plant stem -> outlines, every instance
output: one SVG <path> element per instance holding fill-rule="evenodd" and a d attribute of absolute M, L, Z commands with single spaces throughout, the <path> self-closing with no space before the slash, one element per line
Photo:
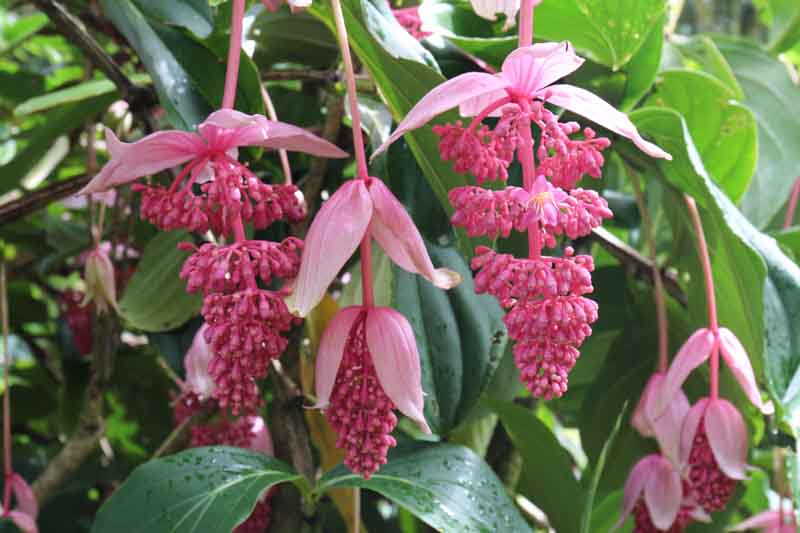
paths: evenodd
<path fill-rule="evenodd" d="M 2 314 L 2 323 L 4 366 L 3 426 L 4 468 L 5 479 L 3 501 L 3 514 L 5 515 L 11 510 L 11 478 L 13 473 L 11 431 L 11 400 L 10 377 L 11 359 L 8 347 L 9 328 L 6 274 L 6 264 L 3 260 L 0 264 L 0 314 Z"/>
<path fill-rule="evenodd" d="M 637 206 L 641 214 L 644 233 L 648 246 L 650 258 L 652 265 L 654 288 L 654 295 L 657 319 L 658 343 L 658 371 L 664 373 L 668 370 L 668 323 L 661 275 L 657 260 L 657 250 L 653 225 L 649 212 L 646 207 L 645 200 L 638 175 L 631 169 L 626 167 L 634 190 Z"/>
<path fill-rule="evenodd" d="M 352 127 L 355 153 L 356 157 L 358 177 L 365 180 L 369 178 L 366 156 L 357 97 L 354 69 L 348 41 L 348 37 L 340 0 L 332 0 L 333 15 L 337 31 L 337 35 L 345 69 L 345 74 L 348 96 L 352 118 Z"/>
<path fill-rule="evenodd" d="M 362 304 L 367 307 L 374 307 L 373 276 L 371 248 L 371 234 L 368 228 L 360 245 L 361 266 L 362 280 Z"/>
<path fill-rule="evenodd" d="M 694 199 L 685 194 L 685 199 L 697 238 L 698 251 L 703 269 L 709 320 L 709 328 L 717 339 L 710 358 L 710 397 L 715 400 L 718 396 L 719 364 L 719 358 L 718 323 L 713 276 L 708 248 L 702 225 L 701 219 Z"/>
<path fill-rule="evenodd" d="M 267 113 L 270 120 L 277 122 L 278 118 L 276 111 L 265 84 L 260 85 L 262 97 Z M 288 185 L 292 184 L 292 174 L 287 151 L 284 149 L 278 149 L 279 156 L 284 174 L 284 183 Z"/>
<path fill-rule="evenodd" d="M 800 177 L 798 177 L 792 189 L 784 221 L 783 228 L 787 229 L 791 227 L 793 223 L 798 202 L 800 198 Z"/>
<path fill-rule="evenodd" d="M 518 43 L 519 47 L 529 46 L 532 44 L 533 34 L 534 14 L 533 16 L 534 7 L 533 0 L 522 0 L 519 23 L 519 38 Z"/>
<path fill-rule="evenodd" d="M 360 533 L 361 513 L 361 503 L 360 499 L 361 495 L 361 491 L 358 487 L 353 489 L 353 507 L 354 511 L 353 529 L 353 533 Z"/>
<path fill-rule="evenodd" d="M 245 0 L 233 0 L 231 28 L 227 62 L 226 74 L 222 104 L 222 109 L 232 109 L 234 105 L 235 101 L 240 61 L 244 12 L 245 8 Z"/>

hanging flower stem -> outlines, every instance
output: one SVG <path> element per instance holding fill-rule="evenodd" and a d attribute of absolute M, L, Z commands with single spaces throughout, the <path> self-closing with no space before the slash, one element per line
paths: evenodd
<path fill-rule="evenodd" d="M 632 169 L 626 167 L 629 176 L 633 187 L 638 209 L 641 215 L 644 234 L 648 247 L 649 254 L 652 265 L 658 337 L 658 372 L 666 373 L 668 366 L 668 323 L 663 284 L 657 258 L 657 250 L 653 223 L 646 205 L 639 177 Z"/>
<path fill-rule="evenodd" d="M 289 161 L 287 149 L 279 149 L 278 152 L 284 174 L 284 184 L 289 185 L 293 183 L 291 168 Z M 265 84 L 262 84 L 260 87 L 263 100 L 269 119 L 278 122 L 278 116 Z"/>
<path fill-rule="evenodd" d="M 232 109 L 234 105 L 235 101 L 240 61 L 244 11 L 245 11 L 245 0 L 233 0 L 232 15 L 232 23 L 228 53 L 226 74 L 222 104 L 222 109 Z"/>
<path fill-rule="evenodd" d="M 534 8 L 534 4 L 533 0 L 522 0 L 519 24 L 519 47 L 529 46 L 532 44 L 533 36 L 533 30 L 534 18 L 533 14 Z"/>
<path fill-rule="evenodd" d="M 6 265 L 4 261 L 0 263 L 0 311 L 2 321 L 4 376 L 3 415 L 3 437 L 4 459 L 4 483 L 3 506 L 4 514 L 9 512 L 11 508 L 11 478 L 13 474 L 11 433 L 11 400 L 10 377 L 11 359 L 8 346 L 9 330 L 8 307 L 6 276 Z"/>
<path fill-rule="evenodd" d="M 685 199 L 697 238 L 698 251 L 703 269 L 709 320 L 709 328 L 717 338 L 719 329 L 712 271 L 708 248 L 704 233 L 700 216 L 694 199 L 685 194 Z M 714 399 L 718 398 L 719 366 L 719 343 L 717 340 L 710 358 L 710 397 Z"/>

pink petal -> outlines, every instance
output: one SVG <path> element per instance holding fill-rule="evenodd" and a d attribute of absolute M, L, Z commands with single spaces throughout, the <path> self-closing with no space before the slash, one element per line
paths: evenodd
<path fill-rule="evenodd" d="M 194 337 L 191 345 L 184 358 L 184 365 L 186 372 L 186 386 L 194 393 L 203 398 L 210 398 L 214 392 L 215 384 L 209 373 L 208 367 L 213 355 L 204 335 L 208 326 L 205 322 L 197 331 Z"/>
<path fill-rule="evenodd" d="M 444 268 L 434 268 L 418 229 L 405 209 L 383 182 L 377 179 L 372 179 L 369 186 L 369 191 L 374 207 L 373 218 L 370 225 L 371 234 L 394 262 L 408 272 L 420 274 L 436 286 L 443 289 L 449 289 L 459 284 L 462 278 L 457 272 Z"/>
<path fill-rule="evenodd" d="M 515 91 L 525 95 L 532 96 L 538 91 L 577 70 L 585 61 L 576 55 L 570 43 L 565 41 L 542 43 L 516 49 L 505 60 L 502 66 L 502 77 L 509 81 Z"/>
<path fill-rule="evenodd" d="M 253 436 L 250 445 L 250 449 L 257 451 L 269 456 L 274 456 L 274 447 L 269 430 L 263 418 L 259 416 L 250 416 L 249 419 L 251 423 L 251 431 Z"/>
<path fill-rule="evenodd" d="M 223 151 L 242 146 L 257 146 L 303 152 L 322 157 L 338 158 L 347 157 L 348 154 L 329 142 L 316 136 L 301 128 L 277 121 L 271 121 L 261 115 L 250 115 L 229 109 L 213 112 L 199 128 L 201 134 L 213 148 Z"/>
<path fill-rule="evenodd" d="M 372 200 L 363 180 L 350 180 L 339 188 L 323 205 L 314 219 L 306 236 L 302 259 L 293 294 L 287 300 L 287 304 L 292 312 L 300 316 L 305 316 L 320 302 L 330 284 L 357 248 L 365 233 L 373 214 Z"/>
<path fill-rule="evenodd" d="M 632 512 L 643 492 L 649 478 L 654 468 L 654 462 L 660 457 L 654 453 L 643 458 L 634 466 L 629 475 L 624 486 L 623 497 L 623 507 L 620 518 L 614 528 L 615 529 L 619 528 Z"/>
<path fill-rule="evenodd" d="M 650 156 L 669 160 L 673 158 L 658 146 L 642 138 L 635 126 L 625 114 L 619 111 L 589 91 L 569 85 L 554 85 L 542 90 L 541 93 L 546 96 L 547 101 L 587 118 L 600 125 L 612 131 L 633 141 L 638 148 Z"/>
<path fill-rule="evenodd" d="M 133 181 L 138 178 L 151 175 L 179 165 L 197 157 L 206 151 L 206 145 L 200 137 L 194 133 L 179 131 L 162 131 L 151 134 L 133 143 L 121 143 L 111 129 L 106 129 L 106 139 L 112 158 L 101 170 L 78 194 L 85 194 L 105 191 L 113 187 Z"/>
<path fill-rule="evenodd" d="M 631 424 L 643 437 L 652 437 L 655 435 L 653 426 L 650 418 L 647 414 L 647 407 L 654 393 L 663 381 L 665 374 L 661 373 L 655 373 L 649 379 L 640 397 L 631 419 Z"/>
<path fill-rule="evenodd" d="M 772 527 L 776 525 L 780 525 L 780 512 L 776 510 L 768 510 L 754 516 L 744 521 L 729 529 L 729 531 L 745 531 L 762 528 Z"/>
<path fill-rule="evenodd" d="M 675 397 L 690 373 L 709 358 L 715 342 L 714 334 L 709 330 L 704 328 L 697 331 L 691 336 L 681 348 L 672 362 L 666 377 L 658 392 L 654 396 L 651 409 L 649 413 L 651 420 L 658 418 L 662 414 L 669 404 Z"/>
<path fill-rule="evenodd" d="M 25 480 L 19 474 L 13 473 L 10 481 L 12 486 L 12 490 L 16 499 L 17 508 L 24 513 L 30 516 L 35 520 L 38 515 L 38 503 L 34 494 L 31 488 Z"/>
<path fill-rule="evenodd" d="M 649 511 L 652 522 L 658 529 L 667 530 L 671 527 L 677 516 L 683 499 L 682 484 L 680 475 L 670 462 L 661 456 L 657 456 L 658 460 L 653 460 L 653 465 L 644 490 L 645 503 Z"/>
<path fill-rule="evenodd" d="M 472 98 L 509 87 L 509 83 L 498 76 L 485 73 L 466 73 L 446 81 L 434 88 L 428 93 L 412 108 L 389 138 L 372 154 L 373 158 L 384 150 L 408 131 L 421 127 L 438 115 L 456 107 Z"/>
<path fill-rule="evenodd" d="M 491 21 L 497 20 L 497 14 L 505 14 L 506 20 L 502 31 L 506 31 L 515 25 L 516 15 L 520 8 L 520 0 L 470 0 L 473 9 L 478 16 Z"/>
<path fill-rule="evenodd" d="M 729 401 L 722 399 L 709 400 L 705 413 L 704 424 L 709 443 L 721 470 L 729 477 L 733 479 L 741 480 L 746 478 L 748 442 L 746 426 L 741 414 Z"/>
<path fill-rule="evenodd" d="M 743 346 L 733 332 L 726 328 L 720 328 L 719 333 L 721 354 L 731 371 L 750 401 L 757 407 L 763 411 L 766 408 L 762 401 L 760 392 L 757 385 L 752 367 L 748 356 Z"/>
<path fill-rule="evenodd" d="M 321 338 L 316 360 L 315 377 L 315 386 L 317 398 L 316 408 L 325 408 L 329 403 L 338 370 L 351 329 L 359 314 L 365 309 L 361 306 L 352 306 L 339 310 L 328 324 Z"/>
<path fill-rule="evenodd" d="M 689 400 L 680 388 L 678 392 L 674 397 L 663 414 L 652 422 L 656 439 L 665 457 L 669 459 L 677 467 L 681 465 L 680 456 L 681 430 L 685 419 L 690 409 Z"/>
<path fill-rule="evenodd" d="M 13 523 L 17 526 L 22 533 L 38 533 L 38 528 L 35 522 L 35 519 L 29 515 L 20 511 L 12 511 L 8 513 L 7 517 L 11 519 Z"/>
<path fill-rule="evenodd" d="M 274 13 L 278 11 L 284 0 L 262 0 L 264 7 L 269 11 Z"/>
<path fill-rule="evenodd" d="M 692 447 L 700 422 L 705 414 L 709 399 L 707 398 L 702 398 L 695 403 L 690 409 L 684 421 L 681 431 L 680 458 L 680 467 L 687 465 Z"/>
<path fill-rule="evenodd" d="M 261 143 L 262 146 L 275 149 L 282 149 L 307 153 L 315 156 L 329 158 L 343 158 L 348 157 L 348 153 L 342 150 L 335 145 L 299 127 L 276 121 L 269 121 L 268 137 L 265 142 Z"/>
<path fill-rule="evenodd" d="M 424 433 L 431 434 L 423 413 L 424 404 L 421 377 L 420 361 L 413 330 L 405 317 L 394 309 L 382 307 L 369 308 L 366 323 L 366 338 L 380 384 L 398 410 L 416 422 Z"/>
<path fill-rule="evenodd" d="M 472 117 L 477 115 L 494 103 L 509 96 L 505 89 L 498 90 L 483 94 L 466 100 L 459 105 L 459 114 L 463 117 Z M 505 106 L 501 106 L 489 114 L 490 117 L 500 117 L 507 106 L 516 106 L 516 104 L 510 103 Z"/>

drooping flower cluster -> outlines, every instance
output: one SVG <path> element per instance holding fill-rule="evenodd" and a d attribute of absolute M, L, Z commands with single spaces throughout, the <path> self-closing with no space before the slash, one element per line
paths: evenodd
<path fill-rule="evenodd" d="M 176 399 L 173 405 L 173 414 L 176 424 L 182 424 L 195 414 L 207 419 L 216 417 L 216 421 L 195 424 L 191 426 L 190 447 L 221 445 L 234 446 L 260 452 L 270 456 L 274 455 L 272 440 L 267 425 L 261 416 L 248 415 L 230 419 L 225 412 L 219 409 L 219 403 L 212 397 L 216 386 L 208 370 L 210 362 L 213 356 L 211 348 L 206 341 L 206 332 L 209 328 L 205 323 L 196 333 L 192 343 L 184 358 L 186 379 L 182 384 L 180 395 Z M 250 516 L 234 530 L 234 533 L 263 533 L 269 527 L 272 512 L 270 501 L 276 490 L 272 489 L 262 494 Z"/>
<path fill-rule="evenodd" d="M 279 243 L 246 239 L 244 224 L 249 223 L 256 229 L 262 229 L 279 220 L 296 222 L 303 218 L 305 210 L 296 186 L 266 184 L 236 158 L 237 147 L 249 145 L 300 150 L 323 157 L 343 157 L 345 152 L 299 128 L 230 110 L 214 112 L 198 129 L 198 134 L 176 131 L 154 133 L 135 143 L 123 144 L 108 130 L 107 137 L 112 159 L 82 192 L 87 193 L 99 191 L 186 163 L 170 186 L 136 184 L 133 188 L 141 193 L 141 216 L 163 230 L 183 229 L 200 233 L 211 231 L 220 239 L 230 239 L 226 244 L 206 243 L 198 247 L 185 243 L 181 246 L 193 251 L 180 272 L 189 292 L 202 291 L 204 298 L 202 314 L 208 326 L 203 332 L 214 353 L 207 367 L 216 385 L 214 395 L 220 406 L 231 410 L 234 414 L 254 412 L 261 402 L 257 381 L 266 376 L 269 362 L 284 352 L 287 342 L 282 334 L 289 330 L 293 322 L 281 294 L 269 289 L 275 280 L 293 278 L 298 270 L 303 241 L 290 237 Z"/>
<path fill-rule="evenodd" d="M 393 14 L 400 25 L 413 37 L 418 40 L 421 40 L 431 35 L 431 32 L 423 31 L 419 11 L 419 6 L 412 6 L 407 8 L 395 9 L 393 10 Z"/>
<path fill-rule="evenodd" d="M 516 156 L 523 168 L 523 187 L 509 186 L 497 191 L 475 186 L 454 187 L 448 194 L 455 211 L 450 221 L 473 237 L 508 237 L 512 230 L 529 233 L 529 258 L 517 258 L 480 246 L 471 264 L 476 273 L 476 292 L 492 294 L 508 312 L 505 321 L 510 337 L 517 342 L 513 352 L 523 380 L 534 396 L 548 399 L 562 396 L 567 391 L 568 375 L 579 356 L 579 347 L 591 331 L 591 325 L 598 317 L 597 304 L 585 296 L 593 291 L 591 273 L 594 268 L 591 256 L 577 255 L 569 245 L 560 256 L 543 255 L 544 248 L 555 248 L 562 236 L 573 240 L 587 235 L 612 215 L 605 200 L 594 191 L 576 188 L 577 182 L 586 174 L 599 179 L 604 161 L 602 153 L 611 141 L 574 122 L 561 122 L 544 104 L 548 102 L 566 108 L 634 141 L 638 147 L 653 157 L 670 158 L 660 148 L 642 139 L 628 118 L 588 91 L 567 85 L 552 85 L 555 81 L 577 69 L 584 61 L 575 55 L 569 43 L 548 43 L 520 47 L 507 57 L 499 74 L 467 73 L 452 79 L 431 90 L 410 112 L 380 150 L 409 130 L 420 127 L 445 110 L 458 106 L 462 116 L 476 117 L 466 128 L 461 121 L 432 127 L 440 139 L 439 149 L 442 160 L 452 161 L 456 172 L 473 174 L 477 182 L 508 179 L 508 168 Z M 538 148 L 533 145 L 532 124 L 541 132 Z M 498 119 L 493 129 L 482 122 L 490 116 Z"/>

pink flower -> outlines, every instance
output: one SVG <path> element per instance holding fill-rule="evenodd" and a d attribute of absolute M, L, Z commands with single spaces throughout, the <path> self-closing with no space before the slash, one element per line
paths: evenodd
<path fill-rule="evenodd" d="M 728 400 L 703 398 L 690 409 L 682 425 L 680 452 L 681 462 L 688 470 L 688 479 L 692 494 L 699 505 L 709 512 L 723 510 L 735 487 L 737 480 L 746 479 L 748 442 L 746 425 L 739 411 Z"/>
<path fill-rule="evenodd" d="M 744 521 L 729 529 L 728 531 L 738 531 L 758 530 L 764 533 L 797 533 L 797 524 L 793 512 L 782 512 L 778 510 L 767 510 Z"/>
<path fill-rule="evenodd" d="M 661 387 L 654 397 L 651 416 L 657 417 L 664 411 L 692 371 L 708 359 L 714 350 L 720 350 L 722 357 L 738 382 L 742 389 L 753 404 L 767 414 L 772 412 L 772 404 L 762 402 L 761 395 L 757 385 L 752 367 L 746 351 L 732 331 L 726 328 L 720 328 L 717 335 L 710 329 L 703 328 L 695 332 L 681 348 L 673 361 Z"/>
<path fill-rule="evenodd" d="M 322 337 L 316 363 L 316 388 L 318 407 L 325 409 L 327 418 L 339 436 L 336 446 L 346 450 L 345 463 L 355 472 L 368 478 L 385 463 L 388 449 L 397 445 L 391 434 L 398 420 L 393 412 L 395 408 L 416 422 L 424 433 L 431 434 L 423 414 L 424 406 L 419 356 L 413 331 L 406 318 L 394 309 L 379 307 L 351 306 L 341 310 L 331 321 Z"/>
<path fill-rule="evenodd" d="M 10 519 L 23 533 L 38 533 L 38 528 L 36 524 L 36 520 L 38 516 L 38 505 L 35 495 L 25 480 L 14 472 L 6 482 L 11 484 L 11 489 L 15 497 L 17 505 L 16 510 L 6 509 L 3 510 L 2 517 Z"/>
<path fill-rule="evenodd" d="M 625 483 L 622 514 L 615 528 L 619 528 L 632 513 L 637 525 L 636 531 L 648 532 L 663 531 L 681 531 L 692 520 L 706 521 L 707 517 L 693 505 L 691 501 L 685 497 L 680 473 L 670 461 L 658 454 L 651 454 L 640 460 L 634 467 Z"/>
<path fill-rule="evenodd" d="M 231 153 L 240 146 L 256 146 L 305 152 L 316 156 L 338 158 L 348 155 L 334 145 L 309 133 L 301 128 L 280 122 L 270 121 L 260 115 L 248 115 L 234 110 L 224 109 L 212 113 L 198 128 L 198 133 L 173 130 L 153 133 L 134 143 L 121 143 L 111 129 L 106 130 L 107 143 L 112 158 L 101 171 L 79 194 L 102 192 L 114 187 L 188 162 L 193 161 L 192 173 L 195 180 L 204 172 L 213 177 Z"/>
<path fill-rule="evenodd" d="M 287 3 L 293 13 L 307 8 L 311 6 L 313 0 L 262 0 L 262 3 L 267 10 L 271 12 L 277 12 L 283 3 Z"/>
<path fill-rule="evenodd" d="M 201 399 L 207 399 L 212 397 L 215 388 L 215 384 L 208 371 L 209 364 L 213 357 L 213 353 L 205 339 L 205 335 L 208 325 L 204 323 L 197 331 L 190 347 L 184 357 L 184 365 L 186 372 L 185 388 L 196 395 Z"/>
<path fill-rule="evenodd" d="M 375 239 L 394 262 L 408 272 L 420 274 L 439 288 L 448 289 L 457 285 L 461 279 L 459 274 L 446 268 L 434 268 L 419 232 L 408 213 L 383 182 L 376 178 L 351 180 L 337 190 L 323 205 L 313 222 L 307 234 L 295 290 L 287 303 L 294 314 L 305 316 L 314 308 L 324 295 L 327 288 L 357 248 L 368 229 Z"/>
<path fill-rule="evenodd" d="M 419 13 L 419 5 L 405 8 L 392 10 L 395 17 L 399 24 L 413 37 L 419 41 L 432 34 L 422 30 L 422 22 Z"/>
<path fill-rule="evenodd" d="M 91 301 L 95 303 L 98 313 L 105 313 L 112 309 L 117 311 L 116 287 L 114 268 L 108 255 L 102 248 L 98 247 L 87 255 L 85 262 L 85 272 L 86 294 L 83 305 Z"/>
<path fill-rule="evenodd" d="M 665 373 L 655 373 L 650 378 L 642 394 L 630 422 L 644 437 L 655 437 L 664 456 L 668 459 L 677 467 L 681 466 L 680 457 L 681 429 L 684 420 L 690 409 L 690 403 L 681 389 L 676 394 L 665 411 L 658 417 L 653 416 L 653 404 L 658 390 L 663 384 L 665 377 Z"/>
<path fill-rule="evenodd" d="M 408 131 L 421 127 L 439 114 L 458 106 L 462 116 L 473 116 L 480 113 L 498 117 L 506 105 L 514 103 L 522 107 L 529 106 L 535 100 L 548 102 L 585 117 L 610 130 L 633 141 L 642 151 L 654 157 L 671 159 L 671 156 L 655 145 L 643 139 L 627 116 L 590 92 L 574 86 L 553 83 L 578 69 L 585 61 L 576 55 L 568 42 L 560 43 L 545 43 L 519 48 L 510 54 L 503 63 L 502 70 L 499 74 L 477 73 L 467 73 L 451 79 L 439 85 L 422 98 L 406 116 L 389 138 L 373 155 L 378 154 Z"/>

